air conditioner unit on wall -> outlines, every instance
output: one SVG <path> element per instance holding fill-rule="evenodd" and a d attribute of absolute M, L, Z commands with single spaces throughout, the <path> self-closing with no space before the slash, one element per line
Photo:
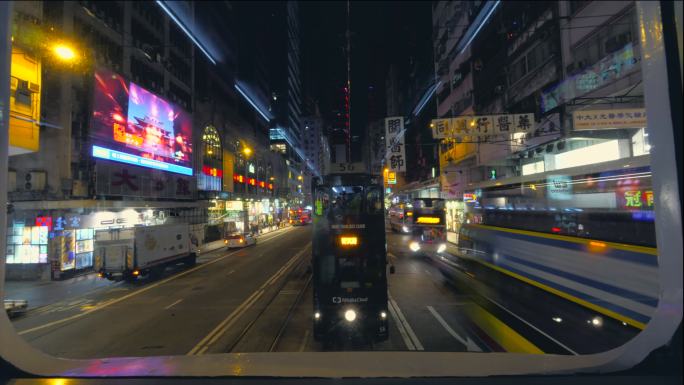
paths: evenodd
<path fill-rule="evenodd" d="M 32 191 L 40 191 L 45 190 L 46 186 L 46 171 L 31 171 L 26 174 L 25 179 L 26 183 L 25 184 L 25 189 Z"/>

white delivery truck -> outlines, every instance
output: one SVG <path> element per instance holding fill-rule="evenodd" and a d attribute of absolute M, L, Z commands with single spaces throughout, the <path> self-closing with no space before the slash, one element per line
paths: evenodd
<path fill-rule="evenodd" d="M 100 276 L 112 280 L 122 280 L 132 281 L 143 275 L 158 275 L 169 265 L 183 262 L 189 265 L 194 265 L 199 251 L 197 239 L 187 223 L 162 225 L 139 227 L 127 229 L 111 229 L 96 232 L 95 247 L 95 268 Z"/>

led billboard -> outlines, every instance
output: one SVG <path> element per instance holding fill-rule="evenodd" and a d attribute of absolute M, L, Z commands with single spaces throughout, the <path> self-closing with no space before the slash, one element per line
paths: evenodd
<path fill-rule="evenodd" d="M 121 76 L 106 70 L 98 70 L 95 74 L 94 106 L 91 135 L 92 141 L 92 155 L 97 158 L 104 159 L 187 175 L 193 175 L 191 162 L 192 150 L 192 121 L 190 116 L 182 109 L 132 82 L 128 82 Z"/>

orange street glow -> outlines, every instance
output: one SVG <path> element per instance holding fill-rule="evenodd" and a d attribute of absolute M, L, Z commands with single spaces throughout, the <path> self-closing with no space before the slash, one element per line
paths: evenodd
<path fill-rule="evenodd" d="M 416 221 L 416 223 L 421 224 L 436 224 L 440 223 L 440 218 L 438 217 L 418 217 Z"/>
<path fill-rule="evenodd" d="M 343 246 L 354 246 L 358 245 L 358 238 L 354 236 L 344 236 L 340 237 L 340 244 Z"/>

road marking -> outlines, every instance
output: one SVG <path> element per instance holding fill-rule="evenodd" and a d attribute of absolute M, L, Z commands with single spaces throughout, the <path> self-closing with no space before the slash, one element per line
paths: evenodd
<path fill-rule="evenodd" d="M 453 330 L 438 312 L 431 306 L 427 306 L 427 308 L 430 312 L 448 333 L 465 346 L 468 351 L 482 352 L 478 345 L 468 337 L 463 338 Z"/>
<path fill-rule="evenodd" d="M 231 270 L 231 271 L 226 274 L 226 275 L 230 275 L 235 272 L 235 270 Z"/>
<path fill-rule="evenodd" d="M 397 326 L 406 346 L 408 350 L 416 350 L 415 346 L 411 340 L 408 336 L 395 311 L 391 303 L 389 303 L 389 310 L 391 315 Z"/>
<path fill-rule="evenodd" d="M 218 340 L 264 293 L 266 288 L 274 282 L 281 276 L 309 249 L 310 243 L 308 243 L 301 251 L 294 256 L 255 291 L 222 321 L 187 353 L 187 355 L 202 355 L 208 350 L 210 346 Z"/>
<path fill-rule="evenodd" d="M 579 354 L 564 344 L 549 335 L 521 317 L 516 314 L 497 302 L 485 295 L 481 293 L 478 294 L 505 311 L 527 325 L 558 345 L 562 347 L 574 355 L 579 355 Z"/>
<path fill-rule="evenodd" d="M 184 299 L 181 298 L 169 305 L 164 308 L 166 310 L 170 309 L 170 308 L 179 303 Z"/>
<path fill-rule="evenodd" d="M 393 316 L 397 322 L 397 326 L 401 325 L 405 332 L 401 334 L 407 346 L 408 350 L 424 350 L 424 348 L 410 325 L 404 316 L 398 305 L 391 296 L 388 291 L 388 298 L 390 306 L 390 310 Z M 401 327 L 399 332 L 401 333 Z"/>
<path fill-rule="evenodd" d="M 23 335 L 67 322 L 84 316 L 107 307 L 116 303 L 120 302 L 171 281 L 218 262 L 240 251 L 240 249 L 196 266 L 176 274 L 160 281 L 151 284 L 138 290 L 125 295 L 124 296 L 102 304 L 78 314 L 31 328 L 23 330 L 18 332 L 18 335 Z M 284 232 L 259 243 L 262 244 L 276 238 L 289 232 Z"/>
<path fill-rule="evenodd" d="M 306 329 L 298 350 L 299 352 L 303 352 L 305 348 L 309 335 L 310 334 L 309 329 Z"/>

